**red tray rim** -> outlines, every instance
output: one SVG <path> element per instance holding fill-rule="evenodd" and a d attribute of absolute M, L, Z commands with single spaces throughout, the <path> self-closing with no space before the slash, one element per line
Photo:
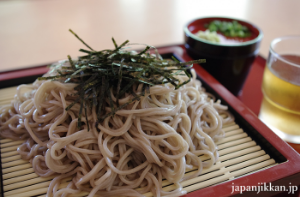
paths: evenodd
<path fill-rule="evenodd" d="M 300 155 L 292 148 L 275 134 L 264 124 L 258 119 L 257 115 L 250 110 L 246 105 L 233 95 L 212 76 L 198 64 L 194 64 L 193 68 L 194 68 L 200 78 L 208 84 L 216 92 L 238 113 L 250 124 L 285 157 L 287 161 L 261 171 L 240 177 L 236 179 L 224 182 L 217 185 L 210 186 L 190 193 L 185 195 L 187 197 L 205 196 L 218 197 L 238 194 L 238 191 L 232 192 L 232 185 L 237 186 L 254 186 L 259 184 L 257 183 L 269 183 L 271 182 L 285 184 L 287 183 L 280 181 L 290 177 L 296 176 L 299 180 L 297 185 L 300 185 Z M 7 80 L 18 79 L 18 78 L 36 75 L 40 75 L 45 73 L 49 70 L 46 64 L 41 66 L 33 67 L 9 71 L 3 72 L 0 73 L 0 83 L 3 83 Z M 158 52 L 162 54 L 172 53 L 180 57 L 185 61 L 189 61 L 193 60 L 186 52 L 183 45 L 171 45 L 157 48 Z M 259 58 L 263 58 L 260 55 Z"/>

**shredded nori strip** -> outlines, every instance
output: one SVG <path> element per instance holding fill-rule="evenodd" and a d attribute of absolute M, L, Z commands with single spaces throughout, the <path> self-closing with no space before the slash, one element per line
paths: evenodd
<path fill-rule="evenodd" d="M 114 38 L 111 39 L 116 49 L 108 50 L 96 51 L 88 45 L 76 34 L 72 30 L 68 30 L 90 50 L 84 49 L 79 50 L 87 55 L 79 56 L 76 60 L 67 55 L 71 67 L 62 66 L 56 70 L 58 74 L 56 76 L 40 77 L 39 80 L 58 80 L 65 83 L 74 83 L 79 84 L 73 89 L 77 91 L 74 95 L 74 101 L 64 110 L 70 110 L 78 102 L 80 106 L 78 121 L 78 129 L 83 124 L 81 123 L 83 108 L 88 129 L 89 131 L 87 112 L 87 108 L 91 109 L 95 107 L 97 115 L 97 121 L 96 125 L 101 122 L 107 117 L 112 116 L 119 110 L 143 96 L 149 92 L 149 87 L 155 85 L 170 83 L 177 89 L 190 81 L 190 75 L 188 71 L 192 66 L 193 63 L 205 63 L 204 59 L 187 62 L 181 62 L 173 57 L 173 60 L 165 60 L 160 56 L 155 48 L 147 45 L 144 50 L 138 53 L 133 51 L 128 51 L 123 48 L 129 44 L 128 40 L 118 46 Z M 134 97 L 125 104 L 119 105 L 119 99 L 123 97 L 126 93 L 130 94 Z M 132 89 L 135 83 L 143 83 L 142 92 L 136 95 Z M 174 75 L 184 75 L 188 76 L 188 80 L 181 83 Z M 108 99 L 107 105 L 111 107 L 111 112 L 104 114 L 103 108 Z M 116 107 L 112 99 L 111 91 L 116 95 Z M 152 48 L 155 52 L 154 54 L 150 53 Z"/>

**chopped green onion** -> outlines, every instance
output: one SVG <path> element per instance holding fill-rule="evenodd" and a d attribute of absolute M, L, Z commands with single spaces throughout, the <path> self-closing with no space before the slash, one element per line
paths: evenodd
<path fill-rule="evenodd" d="M 245 26 L 244 26 L 237 21 L 235 20 L 231 22 L 217 20 L 213 20 L 215 21 L 211 21 L 209 24 L 205 24 L 205 27 L 211 32 L 219 32 L 229 37 L 238 37 L 243 38 L 250 37 L 251 35 L 251 31 Z"/>

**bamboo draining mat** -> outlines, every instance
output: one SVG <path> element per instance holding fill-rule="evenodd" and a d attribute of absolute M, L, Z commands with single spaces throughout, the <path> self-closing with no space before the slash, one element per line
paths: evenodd
<path fill-rule="evenodd" d="M 235 122 L 231 124 L 225 125 L 224 124 L 225 138 L 217 143 L 220 156 L 218 161 L 215 165 L 208 169 L 203 169 L 202 174 L 198 177 L 182 182 L 182 185 L 187 192 L 194 191 L 206 187 L 224 182 L 255 172 L 268 168 L 277 164 L 259 145 L 249 137 L 247 133 L 242 130 Z M 15 141 L 8 139 L 2 139 L 0 140 L 3 181 L 3 192 L 5 197 L 16 196 L 45 196 L 49 184 L 53 177 L 46 178 L 42 178 L 35 174 L 29 162 L 22 160 L 17 152 L 17 148 L 23 141 Z M 15 87 L 0 90 L 0 105 L 6 104 L 10 103 L 16 91 Z M 169 185 L 167 181 L 163 181 L 164 190 L 169 191 L 174 189 L 174 185 Z M 65 180 L 61 187 L 67 186 L 69 180 Z M 88 193 L 83 192 L 76 196 L 86 196 Z M 209 159 L 204 156 L 199 156 L 203 161 Z M 152 196 L 151 192 L 144 195 L 147 196 Z"/>

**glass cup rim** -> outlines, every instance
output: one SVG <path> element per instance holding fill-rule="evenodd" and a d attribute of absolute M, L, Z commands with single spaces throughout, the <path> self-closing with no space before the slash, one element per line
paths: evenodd
<path fill-rule="evenodd" d="M 271 41 L 270 48 L 270 52 L 280 60 L 292 66 L 300 68 L 300 64 L 297 64 L 288 60 L 284 58 L 274 50 L 274 45 L 281 41 L 291 39 L 295 39 L 295 38 L 300 40 L 300 35 L 292 35 L 288 36 L 284 36 L 276 38 L 275 39 Z"/>

